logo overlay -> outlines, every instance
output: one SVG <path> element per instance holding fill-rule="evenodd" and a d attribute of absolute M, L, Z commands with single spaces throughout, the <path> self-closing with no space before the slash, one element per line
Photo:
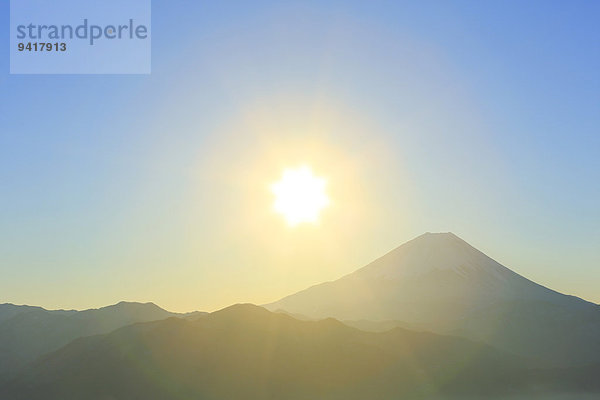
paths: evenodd
<path fill-rule="evenodd" d="M 10 74 L 149 74 L 151 70 L 151 0 L 10 0 Z"/>

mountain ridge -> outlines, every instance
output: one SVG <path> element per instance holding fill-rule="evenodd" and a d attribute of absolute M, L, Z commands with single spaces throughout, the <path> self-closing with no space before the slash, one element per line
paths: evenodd
<path fill-rule="evenodd" d="M 489 396 L 497 394 L 530 393 L 551 390 L 576 390 L 578 382 L 568 373 L 556 381 L 555 372 L 528 369 L 519 358 L 482 344 L 459 338 L 410 331 L 398 328 L 382 333 L 368 333 L 347 326 L 335 320 L 300 321 L 288 315 L 273 313 L 254 305 L 238 304 L 212 313 L 196 321 L 172 318 L 126 326 L 107 334 L 81 338 L 39 360 L 9 383 L 0 387 L 0 397 L 9 400 L 62 400 L 66 399 L 89 400 L 116 398 L 155 400 L 221 399 L 302 400 L 309 398 L 332 400 L 368 398 L 382 400 L 404 396 L 414 399 L 430 399 L 443 394 Z M 589 377 L 591 373 L 586 368 L 585 391 L 600 390 Z"/>
<path fill-rule="evenodd" d="M 197 313 L 178 314 L 167 311 L 152 303 L 145 303 L 121 301 L 115 304 L 95 309 L 89 309 L 80 311 L 72 310 L 47 310 L 41 307 L 33 306 L 18 306 L 8 303 L 0 305 L 0 382 L 8 380 L 20 369 L 40 356 L 57 349 L 80 337 L 106 333 L 118 328 L 138 322 L 144 322 L 164 319 L 169 317 L 190 318 L 196 318 L 202 315 Z"/>

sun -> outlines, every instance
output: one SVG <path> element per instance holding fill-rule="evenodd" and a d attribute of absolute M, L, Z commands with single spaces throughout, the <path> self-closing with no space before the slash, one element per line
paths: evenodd
<path fill-rule="evenodd" d="M 282 214 L 290 226 L 296 226 L 302 223 L 317 223 L 321 210 L 330 204 L 330 200 L 325 191 L 327 183 L 325 179 L 314 176 L 312 170 L 307 166 L 302 166 L 296 169 L 285 169 L 279 181 L 271 185 L 271 190 L 275 197 L 274 210 L 278 213 Z"/>

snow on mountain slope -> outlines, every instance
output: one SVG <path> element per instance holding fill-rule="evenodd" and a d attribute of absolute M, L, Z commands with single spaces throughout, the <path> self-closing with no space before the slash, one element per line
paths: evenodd
<path fill-rule="evenodd" d="M 505 280 L 514 274 L 508 269 L 474 248 L 452 233 L 427 233 L 408 242 L 351 275 L 364 279 L 382 278 L 397 279 L 422 275 L 432 272 L 443 271 L 451 271 L 465 277 L 471 273 L 480 272 L 485 272 L 501 280 Z"/>
<path fill-rule="evenodd" d="M 317 285 L 267 306 L 271 309 L 281 309 L 294 313 L 304 314 L 315 317 L 335 317 L 345 319 L 394 319 L 412 322 L 422 322 L 461 318 L 476 310 L 499 301 L 510 301 L 526 299 L 563 303 L 571 301 L 568 297 L 541 286 L 515 273 L 479 251 L 452 233 L 426 233 L 406 243 L 368 265 L 336 281 Z"/>
<path fill-rule="evenodd" d="M 569 358 L 576 364 L 581 361 L 600 362 L 600 306 L 575 297 L 556 292 L 529 280 L 505 267 L 451 233 L 426 233 L 406 243 L 366 266 L 335 281 L 316 285 L 267 305 L 268 310 L 281 310 L 314 318 L 333 317 L 342 320 L 401 321 L 417 328 L 442 333 L 451 333 L 486 342 L 517 353 L 559 361 Z"/>

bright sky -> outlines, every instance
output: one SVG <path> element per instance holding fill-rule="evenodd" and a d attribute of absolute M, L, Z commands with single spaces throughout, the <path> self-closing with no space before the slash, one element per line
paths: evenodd
<path fill-rule="evenodd" d="M 211 310 L 237 302 L 267 303 L 313 284 L 340 277 L 425 231 L 452 231 L 509 268 L 553 289 L 600 303 L 600 23 L 600 1 L 407 2 L 393 1 L 204 2 L 153 0 L 153 63 L 151 76 L 9 76 L 8 28 L 0 31 L 0 302 L 26 303 L 51 308 L 83 308 L 103 306 L 123 300 L 152 301 L 172 311 Z M 271 186 L 285 170 L 308 164 L 316 175 L 326 179 L 331 205 L 322 211 L 318 224 L 302 224 L 292 229 L 273 209 Z M 0 4 L 0 25 L 8 26 L 8 1 Z"/>

